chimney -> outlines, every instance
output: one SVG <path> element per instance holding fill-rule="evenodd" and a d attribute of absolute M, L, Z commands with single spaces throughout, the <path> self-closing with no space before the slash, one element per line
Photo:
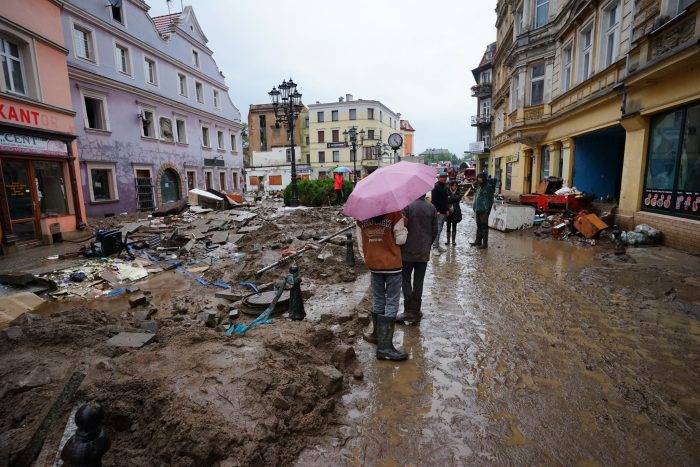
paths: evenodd
<path fill-rule="evenodd" d="M 353 98 L 352 94 L 346 94 L 346 101 L 350 102 L 351 100 L 352 102 Z"/>
<path fill-rule="evenodd" d="M 342 103 L 344 100 L 344 99 L 342 96 L 338 98 L 338 102 Z"/>

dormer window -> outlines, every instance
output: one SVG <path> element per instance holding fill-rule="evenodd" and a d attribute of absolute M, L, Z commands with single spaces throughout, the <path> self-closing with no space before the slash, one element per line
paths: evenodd
<path fill-rule="evenodd" d="M 192 51 L 193 59 L 193 66 L 197 68 L 200 68 L 200 60 L 198 51 L 194 50 Z"/>
<path fill-rule="evenodd" d="M 123 25 L 124 23 L 122 0 L 109 0 L 109 5 L 111 17 L 113 20 Z"/>

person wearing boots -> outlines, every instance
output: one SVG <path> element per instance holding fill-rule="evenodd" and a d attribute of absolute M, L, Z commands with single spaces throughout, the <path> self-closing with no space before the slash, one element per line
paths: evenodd
<path fill-rule="evenodd" d="M 446 184 L 447 176 L 446 172 L 443 172 L 438 175 L 438 179 L 431 193 L 431 202 L 436 209 L 437 213 L 438 232 L 433 243 L 432 250 L 433 255 L 438 256 L 447 250 L 439 244 L 440 237 L 449 207 L 447 197 L 447 188 Z"/>
<path fill-rule="evenodd" d="M 462 214 L 460 204 L 463 194 L 458 185 L 457 181 L 454 180 L 450 182 L 448 192 L 448 206 L 449 204 L 448 213 L 446 219 L 446 245 L 450 245 L 455 246 L 457 225 L 462 219 Z"/>
<path fill-rule="evenodd" d="M 470 245 L 483 249 L 488 248 L 488 238 L 489 230 L 488 221 L 490 212 L 494 202 L 495 184 L 495 179 L 489 179 L 486 173 L 482 173 L 477 176 L 476 185 L 476 189 L 473 204 L 473 209 L 475 213 L 477 227 L 476 238 L 474 242 L 470 242 Z"/>
<path fill-rule="evenodd" d="M 428 261 L 430 260 L 431 246 L 438 233 L 437 213 L 435 207 L 426 200 L 426 196 L 424 195 L 403 209 L 402 213 L 408 220 L 408 233 L 406 242 L 401 249 L 403 267 L 402 276 L 402 288 L 404 299 L 404 312 L 397 316 L 397 322 L 405 324 L 417 324 L 421 319 L 423 314 L 421 310 L 423 286 Z"/>
<path fill-rule="evenodd" d="M 402 272 L 401 245 L 406 244 L 407 232 L 401 212 L 393 212 L 362 221 L 357 222 L 358 249 L 371 273 L 371 285 L 373 297 L 373 311 L 372 316 L 374 325 L 372 334 L 364 338 L 369 341 L 377 343 L 376 358 L 382 360 L 406 360 L 407 354 L 393 347 L 393 337 L 399 305 L 402 281 Z"/>
<path fill-rule="evenodd" d="M 334 189 L 336 197 L 336 204 L 340 205 L 341 203 L 342 205 L 342 191 L 343 177 L 341 173 L 335 171 L 334 176 Z"/>

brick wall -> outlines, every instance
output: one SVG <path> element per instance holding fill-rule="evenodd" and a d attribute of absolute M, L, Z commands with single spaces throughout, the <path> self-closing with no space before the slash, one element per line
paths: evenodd
<path fill-rule="evenodd" d="M 640 211 L 636 212 L 632 215 L 617 215 L 617 223 L 622 229 L 629 230 L 640 224 L 647 224 L 661 231 L 663 235 L 663 244 L 667 246 L 693 254 L 700 255 L 700 221 L 693 220 Z"/>

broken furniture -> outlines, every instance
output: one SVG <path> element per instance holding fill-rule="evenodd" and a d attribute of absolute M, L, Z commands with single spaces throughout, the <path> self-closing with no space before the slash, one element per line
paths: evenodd
<path fill-rule="evenodd" d="M 495 203 L 489 216 L 488 223 L 489 227 L 504 232 L 526 229 L 533 226 L 535 217 L 535 210 L 533 206 L 525 205 L 520 205 L 501 203 Z"/>

